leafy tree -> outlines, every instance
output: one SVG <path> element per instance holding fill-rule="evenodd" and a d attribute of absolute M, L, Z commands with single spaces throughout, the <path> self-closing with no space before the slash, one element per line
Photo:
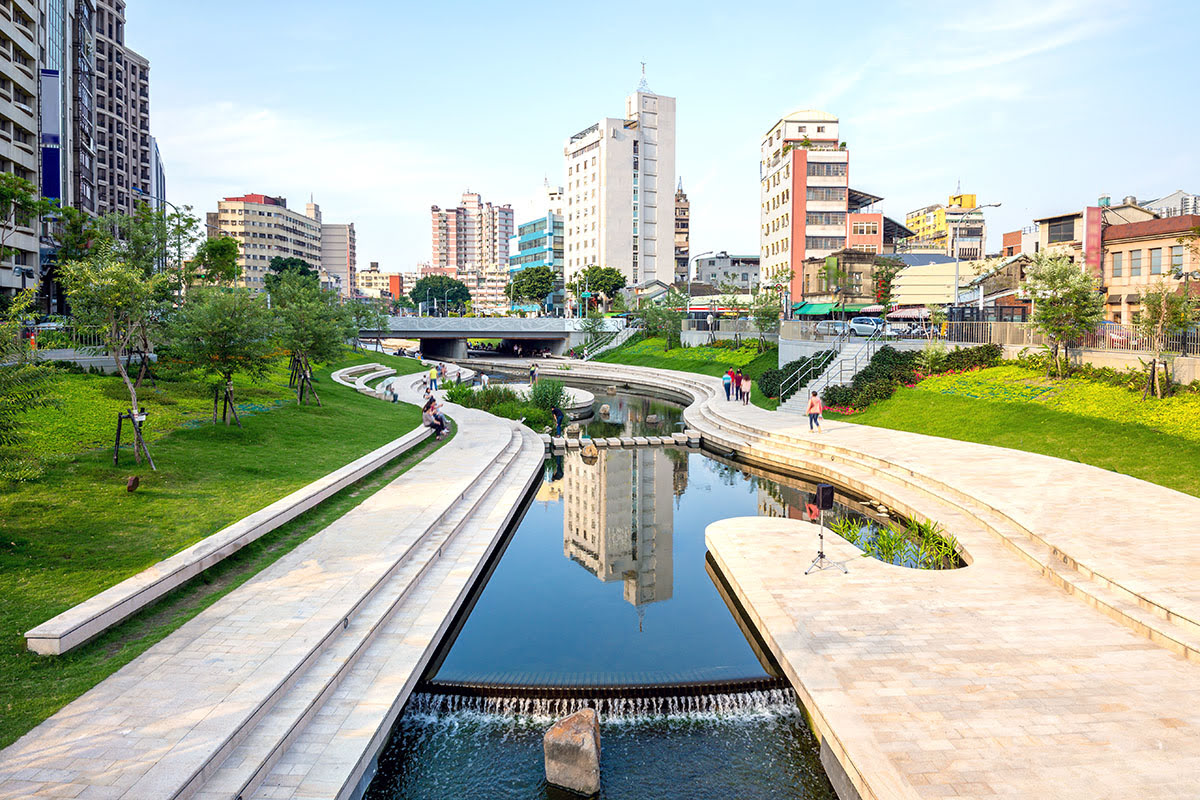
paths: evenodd
<path fill-rule="evenodd" d="M 1104 316 L 1103 298 L 1098 292 L 1094 278 L 1064 256 L 1041 252 L 1034 255 L 1026 271 L 1025 286 L 1033 302 L 1032 326 L 1048 337 L 1054 373 L 1061 378 L 1068 367 L 1066 363 L 1067 349 L 1070 344 L 1095 329 Z"/>
<path fill-rule="evenodd" d="M 895 304 L 893 285 L 895 278 L 906 266 L 903 262 L 896 259 L 880 256 L 875 259 L 873 273 L 875 284 L 875 300 L 884 307 L 881 316 L 885 317 L 892 309 Z"/>
<path fill-rule="evenodd" d="M 29 342 L 22 334 L 21 322 L 34 303 L 35 289 L 29 288 L 12 298 L 0 317 L 0 480 L 18 480 L 36 477 L 34 466 L 21 456 L 19 448 L 25 439 L 20 428 L 21 416 L 27 410 L 52 404 L 49 391 L 53 375 L 50 369 L 37 361 Z"/>
<path fill-rule="evenodd" d="M 926 330 L 928 342 L 931 344 L 936 334 L 940 332 L 942 327 L 947 322 L 947 314 L 943 306 L 936 304 L 928 304 L 926 306 L 928 325 Z"/>
<path fill-rule="evenodd" d="M 541 265 L 525 268 L 515 274 L 507 288 L 509 298 L 514 304 L 524 300 L 542 304 L 547 296 L 554 292 L 555 272 L 550 266 Z"/>
<path fill-rule="evenodd" d="M 17 228 L 31 226 L 35 220 L 52 212 L 57 206 L 56 202 L 42 197 L 33 183 L 9 172 L 0 172 L 0 261 L 6 261 L 14 251 L 7 244 Z"/>
<path fill-rule="evenodd" d="M 736 317 L 740 317 L 742 312 L 746 309 L 746 305 L 741 301 L 742 289 L 738 284 L 727 280 L 720 285 L 719 290 L 721 293 L 721 305 L 729 309 L 732 314 Z"/>
<path fill-rule="evenodd" d="M 186 284 L 185 266 L 200 239 L 200 221 L 191 212 L 190 205 L 169 213 L 164 208 L 154 209 L 144 202 L 139 204 L 133 214 L 111 213 L 99 219 L 97 225 L 105 231 L 117 258 L 140 269 L 146 277 L 161 272 L 169 272 L 171 288 L 178 291 Z"/>
<path fill-rule="evenodd" d="M 687 306 L 688 297 L 672 286 L 659 303 L 649 305 L 642 310 L 641 316 L 647 335 L 664 338 L 664 350 L 680 346 L 681 342 L 682 321 L 685 315 L 684 310 Z"/>
<path fill-rule="evenodd" d="M 440 304 L 446 304 L 463 308 L 471 299 L 470 293 L 466 285 L 462 282 L 444 275 L 428 275 L 418 280 L 411 291 L 410 296 L 413 302 L 419 306 L 422 303 L 431 304 L 435 301 Z"/>
<path fill-rule="evenodd" d="M 380 302 L 370 299 L 360 299 L 347 303 L 354 327 L 354 346 L 356 350 L 361 346 L 361 330 L 372 330 L 381 331 L 387 327 L 387 316 L 384 306 Z"/>
<path fill-rule="evenodd" d="M 587 267 L 579 272 L 567 287 L 569 291 L 577 297 L 581 297 L 583 291 L 588 291 L 594 295 L 598 293 L 604 297 L 606 301 L 611 301 L 627 283 L 624 275 L 616 268 L 593 265 Z"/>
<path fill-rule="evenodd" d="M 284 257 L 275 255 L 268 264 L 268 270 L 263 279 L 264 288 L 270 293 L 274 293 L 281 277 L 287 274 L 295 274 L 308 279 L 319 288 L 319 271 L 302 259 L 294 256 Z"/>
<path fill-rule="evenodd" d="M 239 242 L 231 237 L 208 238 L 200 244 L 196 251 L 193 264 L 199 272 L 199 277 L 206 282 L 230 285 L 240 277 L 241 269 L 237 262 L 239 254 Z"/>
<path fill-rule="evenodd" d="M 166 281 L 163 275 L 145 276 L 140 266 L 119 259 L 110 243 L 103 243 L 82 259 L 63 264 L 61 276 L 76 322 L 81 325 L 96 328 L 130 395 L 132 414 L 140 414 L 137 386 L 129 376 L 126 366 L 126 357 L 139 343 L 147 348 L 164 306 Z M 135 458 L 140 462 L 140 452 L 135 446 Z"/>
<path fill-rule="evenodd" d="M 782 307 L 778 292 L 770 288 L 761 288 L 752 299 L 750 315 L 758 331 L 762 347 L 766 349 L 766 334 L 778 331 Z"/>
<path fill-rule="evenodd" d="M 585 343 L 590 344 L 605 331 L 604 315 L 598 311 L 592 310 L 580 324 L 579 331 L 585 335 Z"/>
<path fill-rule="evenodd" d="M 822 279 L 826 290 L 836 296 L 835 303 L 842 311 L 849 286 L 847 286 L 849 275 L 842 267 L 840 260 L 835 257 L 830 257 L 825 260 L 824 265 L 820 268 L 818 274 Z"/>
<path fill-rule="evenodd" d="M 1136 330 L 1151 342 L 1154 356 L 1151 362 L 1144 398 L 1151 390 L 1160 400 L 1163 395 L 1163 385 L 1159 378 L 1158 365 L 1162 364 L 1164 375 L 1169 365 L 1162 357 L 1166 335 L 1185 329 L 1197 321 L 1197 309 L 1193 298 L 1178 291 L 1161 279 L 1157 285 L 1142 293 L 1141 299 L 1142 309 L 1135 322 Z"/>
<path fill-rule="evenodd" d="M 338 357 L 343 351 L 345 341 L 353 335 L 353 319 L 351 313 L 340 304 L 335 293 L 322 290 L 313 277 L 303 275 L 296 271 L 287 271 L 280 275 L 273 294 L 278 340 L 291 355 L 300 372 L 300 382 L 298 388 L 298 402 L 302 403 L 310 391 L 319 406 L 321 402 L 311 385 L 311 363 L 326 363 Z"/>
<path fill-rule="evenodd" d="M 188 293 L 186 302 L 172 318 L 166 333 L 172 356 L 189 368 L 217 380 L 214 389 L 213 423 L 217 421 L 218 398 L 227 391 L 231 401 L 234 374 L 240 373 L 257 380 L 264 376 L 272 362 L 276 347 L 272 341 L 274 319 L 263 298 L 241 288 L 197 287 Z M 226 425 L 230 423 L 234 412 L 230 404 L 224 414 Z"/>

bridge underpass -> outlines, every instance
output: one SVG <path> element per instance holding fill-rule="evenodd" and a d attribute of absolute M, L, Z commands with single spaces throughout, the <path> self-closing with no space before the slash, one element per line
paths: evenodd
<path fill-rule="evenodd" d="M 398 338 L 419 340 L 422 354 L 437 358 L 466 358 L 468 340 L 483 339 L 500 339 L 504 350 L 519 344 L 523 351 L 561 354 L 584 343 L 586 336 L 579 330 L 582 320 L 550 317 L 539 318 L 496 317 L 495 318 L 390 316 L 386 330 L 362 330 L 361 335 L 366 338 Z M 624 320 L 609 320 L 605 323 L 612 329 L 624 326 Z"/>

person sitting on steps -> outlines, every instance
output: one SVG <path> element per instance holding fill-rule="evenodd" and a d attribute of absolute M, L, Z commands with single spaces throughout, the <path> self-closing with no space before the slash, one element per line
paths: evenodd
<path fill-rule="evenodd" d="M 444 416 L 438 410 L 436 401 L 432 398 L 428 399 L 423 407 L 422 420 L 423 425 L 430 428 L 434 431 L 436 440 L 441 440 L 445 435 L 447 428 Z"/>

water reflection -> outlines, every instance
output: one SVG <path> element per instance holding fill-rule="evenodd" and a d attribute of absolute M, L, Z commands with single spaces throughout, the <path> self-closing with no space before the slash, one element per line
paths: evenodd
<path fill-rule="evenodd" d="M 566 459 L 564 487 L 563 554 L 603 582 L 622 580 L 624 601 L 637 607 L 671 598 L 673 579 L 673 505 L 676 483 L 674 463 L 659 450 L 643 448 L 603 450 L 594 461 L 575 456 Z"/>
<path fill-rule="evenodd" d="M 580 426 L 585 434 L 594 438 L 633 436 L 663 436 L 681 430 L 682 408 L 676 405 L 647 398 L 617 393 L 607 394 L 596 388 L 593 416 Z"/>

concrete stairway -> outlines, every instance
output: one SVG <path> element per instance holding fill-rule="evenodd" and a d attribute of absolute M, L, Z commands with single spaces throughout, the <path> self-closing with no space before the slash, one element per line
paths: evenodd
<path fill-rule="evenodd" d="M 609 342 L 590 352 L 585 360 L 589 361 L 604 353 L 614 349 L 620 346 L 626 342 L 636 334 L 642 331 L 640 328 L 626 327 L 618 332 Z"/>
<path fill-rule="evenodd" d="M 805 385 L 801 387 L 779 406 L 777 410 L 803 414 L 807 412 L 808 399 L 814 389 L 821 391 L 827 386 L 847 383 L 869 363 L 875 344 L 872 340 L 868 339 L 846 345 L 827 366 L 825 370 L 805 381 Z"/>

